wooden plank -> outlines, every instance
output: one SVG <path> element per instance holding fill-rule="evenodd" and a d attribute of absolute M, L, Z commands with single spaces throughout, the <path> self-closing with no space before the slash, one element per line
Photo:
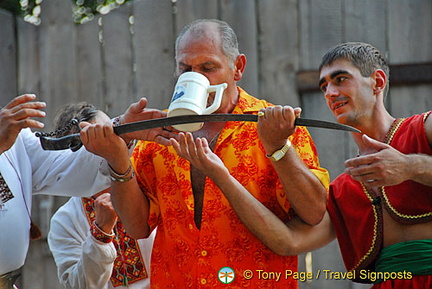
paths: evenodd
<path fill-rule="evenodd" d="M 220 19 L 219 17 L 220 13 L 219 8 L 219 0 L 182 0 L 180 1 L 174 1 L 173 12 L 175 18 L 174 22 L 174 26 L 175 36 L 177 36 L 184 26 L 196 19 Z"/>
<path fill-rule="evenodd" d="M 164 108 L 168 107 L 174 88 L 175 82 L 174 73 L 175 69 L 174 50 L 175 37 L 173 29 L 173 23 L 172 4 L 170 0 L 146 0 L 144 1 L 135 2 L 134 9 L 134 53 L 135 59 L 134 67 L 136 67 L 134 84 L 135 88 L 134 97 L 136 101 L 139 97 L 146 96 L 149 101 L 149 107 Z"/>
<path fill-rule="evenodd" d="M 331 47 L 342 42 L 343 37 L 342 6 L 341 1 L 327 0 L 311 0 L 309 1 L 299 1 L 299 31 L 300 43 L 299 58 L 300 56 L 299 65 L 300 69 L 305 70 L 312 70 L 316 69 L 321 61 L 322 55 Z"/>
<path fill-rule="evenodd" d="M 14 18 L 11 13 L 3 10 L 0 10 L 0 83 L 0 106 L 6 105 L 11 99 L 17 95 L 17 72 L 16 61 L 17 57 L 16 52 L 17 47 L 16 46 L 15 27 Z"/>
<path fill-rule="evenodd" d="M 51 127 L 55 112 L 62 104 L 70 102 L 75 102 L 77 98 L 76 91 L 76 42 L 74 26 L 72 19 L 71 1 L 66 0 L 59 1 L 44 1 L 41 5 L 44 12 L 44 17 L 39 28 L 39 48 L 40 70 L 38 75 L 41 84 L 41 88 L 39 97 L 47 102 L 46 116 L 47 129 Z M 25 50 L 27 48 L 21 47 Z"/>
<path fill-rule="evenodd" d="M 258 44 L 259 42 L 260 72 L 259 76 L 260 84 L 260 95 L 265 98 L 276 104 L 296 106 L 300 106 L 300 99 L 296 89 L 295 74 L 299 67 L 299 45 L 298 22 L 299 17 L 297 7 L 298 4 L 296 0 L 280 0 L 272 1 L 273 5 L 268 5 L 268 1 L 258 1 L 259 5 L 257 8 L 258 13 L 259 33 Z"/>
<path fill-rule="evenodd" d="M 38 93 L 39 99 L 47 101 L 47 117 L 43 120 L 46 125 L 44 131 L 52 130 L 53 117 L 57 108 L 67 102 L 76 102 L 76 68 L 75 33 L 72 18 L 71 2 L 67 0 L 61 1 L 45 1 L 41 3 L 43 17 L 41 25 L 37 27 L 36 31 L 23 24 L 19 27 L 26 27 L 28 34 L 20 38 L 21 43 L 19 55 L 29 54 L 24 58 L 20 60 L 20 70 L 27 69 L 25 61 L 31 61 L 27 63 L 29 70 L 20 76 L 20 88 L 40 89 Z M 49 226 L 49 218 L 53 213 L 52 208 L 44 205 L 54 201 L 56 197 L 48 196 L 40 196 L 38 200 L 34 200 L 32 211 L 32 217 L 43 230 L 43 238 L 30 246 L 29 255 L 23 268 L 21 280 L 22 288 L 61 288 L 55 276 L 51 278 L 46 277 L 47 268 L 54 268 L 54 264 L 45 239 Z M 26 43 L 25 40 L 32 41 L 36 40 L 36 43 Z"/>
<path fill-rule="evenodd" d="M 258 29 L 256 16 L 256 1 L 245 0 L 233 1 L 225 0 L 221 2 L 221 19 L 227 22 L 233 29 L 236 33 L 239 44 L 239 51 L 247 56 L 247 65 L 243 77 L 237 84 L 251 94 L 257 97 L 260 97 L 259 92 L 259 73 L 258 62 L 259 60 L 257 42 L 258 44 Z M 262 97 L 267 97 L 263 95 Z"/>
<path fill-rule="evenodd" d="M 406 117 L 410 116 L 414 114 L 418 114 L 427 111 L 432 110 L 432 84 L 425 84 L 423 85 L 395 87 L 390 87 L 389 95 L 391 98 L 389 107 L 389 111 L 396 117 Z"/>
<path fill-rule="evenodd" d="M 386 0 L 366 1 L 344 0 L 343 27 L 343 42 L 358 41 L 369 43 L 376 47 L 383 52 L 387 51 L 387 47 L 386 38 L 382 36 L 386 34 L 386 17 L 384 17 L 386 10 Z"/>
<path fill-rule="evenodd" d="M 388 8 L 387 12 L 388 22 L 388 38 L 390 50 L 388 57 L 389 61 L 393 64 L 398 64 L 418 62 L 430 62 L 432 58 L 432 34 L 431 30 L 432 24 L 432 1 L 428 0 L 398 0 L 396 1 L 388 1 Z"/>
<path fill-rule="evenodd" d="M 106 110 L 105 101 L 106 93 L 104 83 L 104 78 L 101 53 L 102 45 L 99 41 L 99 32 L 98 17 L 90 22 L 75 26 L 77 39 L 77 65 L 76 69 L 77 77 L 77 101 L 86 101 L 95 105 L 103 110 Z"/>
<path fill-rule="evenodd" d="M 389 21 L 388 35 L 390 49 L 389 54 L 391 64 L 418 63 L 428 64 L 423 70 L 421 65 L 408 70 L 403 74 L 408 80 L 420 83 L 419 80 L 426 76 L 425 83 L 418 86 L 403 87 L 393 86 L 393 80 L 398 78 L 397 70 L 390 73 L 389 109 L 394 116 L 401 117 L 405 117 L 417 113 L 432 109 L 431 98 L 432 87 L 430 78 L 432 58 L 432 39 L 431 35 L 432 19 L 432 2 L 427 0 L 400 0 L 396 1 L 389 1 L 388 17 Z M 416 41 L 407 41 L 409 39 Z"/>
<path fill-rule="evenodd" d="M 131 5 L 126 4 L 122 6 L 114 12 L 103 17 L 103 59 L 103 64 L 105 79 L 105 110 L 111 116 L 122 114 L 134 100 L 133 93 L 133 66 L 132 43 L 132 37 L 130 31 L 129 17 L 132 15 Z"/>
<path fill-rule="evenodd" d="M 424 84 L 428 84 L 432 83 L 432 62 L 428 63 L 420 63 L 408 64 L 390 65 L 390 80 L 391 86 L 413 85 Z M 432 54 L 431 59 L 432 61 Z"/>
<path fill-rule="evenodd" d="M 33 93 L 37 95 L 37 97 L 41 97 L 41 80 L 39 76 L 40 68 L 39 35 L 39 27 L 24 21 L 20 17 L 17 21 L 17 28 L 19 32 L 17 36 L 18 38 L 18 46 L 17 50 L 18 56 L 17 62 L 18 70 L 18 94 Z M 51 127 L 51 124 L 44 120 L 45 126 Z"/>

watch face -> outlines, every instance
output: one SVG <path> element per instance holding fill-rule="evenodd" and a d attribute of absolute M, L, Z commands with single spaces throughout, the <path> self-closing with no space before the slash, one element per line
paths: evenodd
<path fill-rule="evenodd" d="M 275 161 L 279 161 L 285 154 L 286 153 L 282 150 L 278 150 L 278 151 L 274 153 L 273 158 Z"/>
<path fill-rule="evenodd" d="M 290 148 L 291 147 L 291 143 L 288 139 L 287 142 L 281 149 L 280 149 L 276 151 L 270 156 L 267 155 L 271 160 L 278 161 L 282 158 L 283 158 Z"/>

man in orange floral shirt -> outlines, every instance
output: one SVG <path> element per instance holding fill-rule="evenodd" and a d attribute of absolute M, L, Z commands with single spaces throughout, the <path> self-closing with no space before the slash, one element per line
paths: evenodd
<path fill-rule="evenodd" d="M 139 141 L 130 160 L 125 142 L 113 133 L 112 127 L 108 124 L 102 127 L 98 125 L 86 126 L 80 134 L 87 149 L 107 159 L 112 171 L 112 199 L 118 213 L 129 234 L 135 238 L 146 237 L 158 226 L 151 261 L 151 288 L 226 288 L 228 282 L 230 288 L 297 288 L 297 282 L 285 272 L 297 272 L 297 256 L 280 256 L 267 248 L 243 223 L 238 214 L 251 214 L 255 212 L 236 212 L 237 203 L 244 200 L 227 199 L 218 185 L 201 170 L 180 156 L 162 135 L 155 138 L 156 142 Z M 228 83 L 219 109 L 214 113 L 255 114 L 266 107 L 266 115 L 257 124 L 248 122 L 209 122 L 204 124 L 203 128 L 193 133 L 194 137 L 205 138 L 210 148 L 224 163 L 232 176 L 256 199 L 284 222 L 299 221 L 312 225 L 318 224 L 324 216 L 329 178 L 327 171 L 320 167 L 316 150 L 310 135 L 304 127 L 294 127 L 294 120 L 300 113 L 300 109 L 277 106 L 251 96 L 235 84 L 242 78 L 246 63 L 246 56 L 239 53 L 236 35 L 226 23 L 218 20 L 197 20 L 185 27 L 176 40 L 176 61 L 178 74 L 189 71 L 198 72 L 207 77 L 212 85 L 223 83 Z M 269 120 L 284 118 L 281 123 L 284 133 L 274 133 L 281 128 L 268 125 Z M 140 102 L 131 106 L 133 110 L 146 110 L 145 105 Z"/>

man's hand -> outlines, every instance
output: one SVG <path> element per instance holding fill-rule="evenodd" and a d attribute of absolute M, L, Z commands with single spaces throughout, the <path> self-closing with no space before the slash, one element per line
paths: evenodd
<path fill-rule="evenodd" d="M 34 101 L 37 97 L 33 94 L 26 94 L 16 97 L 4 107 L 0 109 L 0 154 L 9 149 L 15 142 L 18 135 L 23 128 L 33 128 L 40 129 L 44 127 L 44 124 L 31 118 L 38 117 L 44 117 L 46 113 L 40 110 L 46 107 L 45 102 L 38 102 Z"/>
<path fill-rule="evenodd" d="M 193 137 L 191 133 L 187 132 L 186 134 L 182 133 L 179 134 L 179 141 L 171 138 L 171 144 L 176 151 L 179 156 L 189 161 L 191 164 L 193 166 L 199 170 L 204 174 L 208 176 L 214 180 L 219 176 L 221 176 L 220 171 L 227 170 L 222 161 L 217 155 L 213 153 L 209 147 L 207 140 L 204 138 L 198 138 L 194 141 Z"/>
<path fill-rule="evenodd" d="M 285 145 L 287 138 L 295 132 L 295 119 L 300 116 L 301 108 L 293 108 L 289 106 L 271 106 L 259 111 L 264 114 L 258 118 L 258 133 L 261 141 L 268 155 L 271 154 Z"/>
<path fill-rule="evenodd" d="M 156 109 L 146 108 L 148 103 L 147 98 L 141 98 L 138 102 L 131 104 L 124 114 L 120 118 L 120 123 L 123 124 L 140 121 L 152 119 L 162 118 L 167 116 L 166 112 Z M 176 134 L 172 132 L 172 128 L 161 128 L 157 128 L 139 131 L 131 133 L 123 134 L 121 136 L 128 144 L 130 140 L 137 139 L 137 140 L 154 141 L 163 145 L 170 145 L 170 138 L 177 138 Z"/>
<path fill-rule="evenodd" d="M 111 201 L 111 197 L 110 193 L 103 193 L 95 198 L 94 202 L 95 214 L 96 218 L 95 221 L 98 227 L 104 231 L 105 233 L 110 234 L 112 231 L 117 221 L 117 215 L 114 209 L 113 205 Z"/>
<path fill-rule="evenodd" d="M 109 164 L 115 165 L 116 163 L 125 159 L 129 160 L 129 151 L 125 142 L 121 137 L 114 133 L 113 127 L 111 123 L 99 124 L 100 123 L 91 124 L 87 122 L 81 122 L 80 126 L 82 129 L 80 133 L 80 137 L 83 144 L 88 151 L 100 156 L 106 159 Z"/>
<path fill-rule="evenodd" d="M 363 134 L 362 139 L 367 148 L 368 154 L 358 157 L 346 160 L 345 163 L 346 168 L 344 172 L 351 176 L 356 180 L 362 182 L 369 187 L 390 186 L 399 184 L 411 178 L 410 173 L 409 157 L 390 146 L 384 143 L 375 140 Z"/>

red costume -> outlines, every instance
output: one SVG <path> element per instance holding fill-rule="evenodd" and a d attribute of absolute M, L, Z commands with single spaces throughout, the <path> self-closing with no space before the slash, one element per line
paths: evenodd
<path fill-rule="evenodd" d="M 375 261 L 382 248 L 383 230 L 382 209 L 385 208 L 390 216 L 399 223 L 408 224 L 415 224 L 432 221 L 432 188 L 412 181 L 406 181 L 398 185 L 387 187 L 381 187 L 379 195 L 367 188 L 361 183 L 353 179 L 348 175 L 342 174 L 331 183 L 330 190 L 328 209 L 336 232 L 344 262 L 347 270 L 356 272 L 354 281 L 367 283 L 371 281 L 359 273 L 375 270 Z M 424 122 L 431 112 L 417 115 L 404 119 L 396 119 L 384 141 L 404 154 L 421 154 L 432 155 L 432 150 L 426 137 Z"/>

